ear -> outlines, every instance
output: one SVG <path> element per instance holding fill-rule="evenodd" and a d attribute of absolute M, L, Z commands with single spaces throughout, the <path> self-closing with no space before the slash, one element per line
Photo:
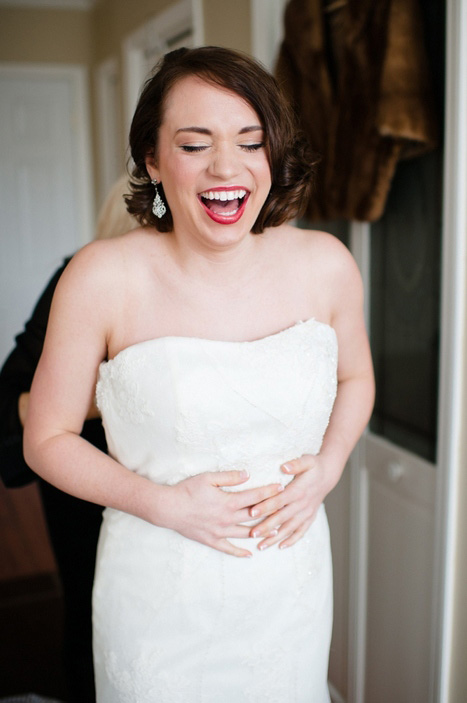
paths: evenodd
<path fill-rule="evenodd" d="M 159 172 L 157 166 L 155 162 L 155 157 L 154 152 L 148 152 L 145 159 L 146 168 L 151 180 L 155 180 L 160 181 Z"/>

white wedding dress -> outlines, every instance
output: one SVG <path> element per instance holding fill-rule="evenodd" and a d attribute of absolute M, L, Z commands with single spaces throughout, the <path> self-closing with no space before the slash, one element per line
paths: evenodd
<path fill-rule="evenodd" d="M 236 540 L 254 553 L 252 558 L 235 558 L 119 511 L 106 509 L 99 544 L 93 600 L 94 652 L 98 703 L 328 703 L 327 672 L 332 619 L 332 569 L 327 519 L 323 505 L 304 539 L 287 549 L 256 550 L 257 539 Z M 337 343 L 333 328 L 312 319 L 253 342 L 229 342 L 180 337 L 159 338 L 131 346 L 100 366 L 97 395 L 111 455 L 126 467 L 161 484 L 173 484 L 201 472 L 247 468 L 251 479 L 234 490 L 291 480 L 279 470 L 281 463 L 306 453 L 318 454 L 336 394 Z"/>

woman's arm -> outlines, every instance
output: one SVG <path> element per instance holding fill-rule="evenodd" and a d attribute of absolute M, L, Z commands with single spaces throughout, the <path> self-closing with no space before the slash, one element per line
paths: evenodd
<path fill-rule="evenodd" d="M 281 547 L 291 546 L 304 535 L 316 516 L 317 511 L 326 496 L 338 483 L 350 454 L 362 433 L 370 417 L 374 401 L 374 380 L 370 350 L 364 322 L 363 307 L 363 286 L 356 264 L 345 247 L 334 240 L 325 253 L 332 261 L 331 270 L 327 270 L 325 279 L 321 283 L 321 292 L 330 302 L 330 323 L 336 332 L 338 343 L 338 385 L 336 399 L 320 452 L 317 456 L 307 455 L 288 461 L 281 467 L 284 473 L 295 476 L 282 494 L 250 509 L 251 516 L 264 520 L 250 531 L 253 536 L 266 538 L 258 545 L 260 550 L 279 542 Z"/>
<path fill-rule="evenodd" d="M 6 360 L 0 372 L 0 474 L 7 487 L 21 486 L 34 480 L 35 476 L 26 464 L 23 455 L 23 429 L 25 413 L 27 410 L 28 394 L 36 367 L 41 354 L 53 292 L 66 264 L 64 264 L 53 276 L 42 293 L 24 330 L 16 337 L 15 346 Z"/>
<path fill-rule="evenodd" d="M 115 240 L 94 243 L 82 250 L 68 266 L 57 287 L 52 306 L 43 351 L 32 386 L 24 436 L 24 449 L 27 462 L 42 477 L 59 488 L 80 498 L 126 512 L 159 526 L 168 527 L 219 550 L 238 556 L 250 556 L 249 550 L 237 548 L 228 541 L 228 537 L 249 537 L 249 529 L 239 523 L 249 520 L 248 507 L 278 493 L 283 488 L 278 484 L 236 493 L 222 491 L 221 486 L 241 484 L 249 478 L 239 471 L 201 474 L 173 486 L 161 486 L 127 469 L 79 436 L 87 412 L 93 398 L 98 366 L 106 357 L 108 344 L 115 318 L 123 308 L 122 292 L 125 288 L 125 266 L 121 263 L 120 244 Z"/>

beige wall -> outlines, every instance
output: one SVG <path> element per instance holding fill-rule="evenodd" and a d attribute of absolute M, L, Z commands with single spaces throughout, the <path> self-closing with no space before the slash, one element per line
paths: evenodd
<path fill-rule="evenodd" d="M 251 52 L 251 21 L 250 0 L 235 0 L 235 2 L 219 2 L 219 0 L 203 0 L 205 36 L 204 40 L 206 44 L 219 45 L 247 52 Z"/>
<path fill-rule="evenodd" d="M 148 20 L 173 4 L 173 0 L 101 0 L 94 11 L 93 23 L 94 35 L 93 39 L 94 47 L 94 59 L 97 63 L 111 56 L 120 54 L 122 40 L 142 25 Z"/>
<path fill-rule="evenodd" d="M 89 66 L 92 59 L 92 16 L 90 12 L 72 10 L 66 11 L 60 10 L 14 9 L 2 7 L 0 11 L 0 61 L 30 62 L 83 64 Z"/>

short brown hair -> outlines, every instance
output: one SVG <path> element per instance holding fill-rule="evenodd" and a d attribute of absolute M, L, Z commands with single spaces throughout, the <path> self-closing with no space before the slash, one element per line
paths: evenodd
<path fill-rule="evenodd" d="M 190 76 L 196 76 L 207 82 L 224 88 L 240 96 L 255 110 L 265 131 L 265 141 L 271 172 L 272 187 L 252 229 L 252 233 L 260 233 L 267 227 L 276 226 L 300 214 L 304 210 L 310 194 L 311 180 L 316 161 L 305 139 L 297 127 L 292 111 L 279 89 L 275 79 L 256 61 L 247 55 L 227 48 L 208 46 L 192 49 L 181 48 L 166 54 L 156 67 L 153 75 L 144 85 L 130 128 L 130 142 L 131 154 L 134 164 L 130 180 L 131 195 L 126 197 L 128 211 L 143 225 L 151 225 L 163 232 L 173 231 L 173 221 L 169 206 L 165 200 L 162 184 L 158 185 L 158 189 L 167 206 L 167 213 L 159 220 L 152 212 L 154 189 L 146 169 L 145 158 L 157 150 L 158 132 L 162 122 L 165 102 L 169 91 L 180 79 Z"/>

